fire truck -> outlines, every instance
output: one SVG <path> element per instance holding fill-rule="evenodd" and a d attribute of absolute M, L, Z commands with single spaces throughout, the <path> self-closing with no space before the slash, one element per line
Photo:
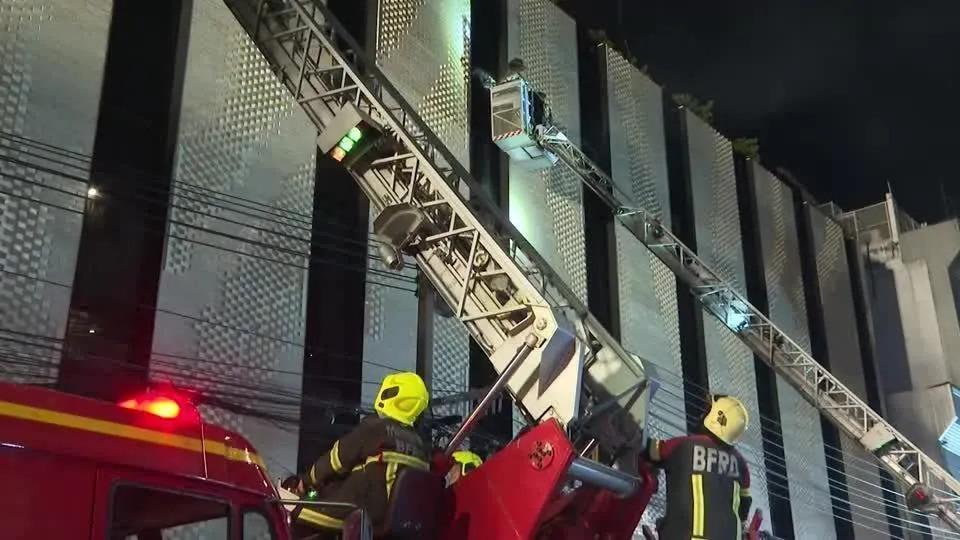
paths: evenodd
<path fill-rule="evenodd" d="M 92 538 L 152 540 L 190 533 L 206 538 L 287 540 L 290 536 L 289 513 L 302 505 L 334 506 L 333 502 L 288 500 L 268 474 L 262 458 L 242 436 L 202 421 L 197 410 L 180 396 L 148 393 L 115 405 L 38 387 L 0 383 L 0 474 L 5 488 L 0 495 L 0 533 L 5 538 L 42 538 L 46 540 Z M 344 530 L 344 538 L 533 538 L 547 533 L 549 538 L 596 538 L 597 531 L 620 532 L 610 538 L 630 538 L 657 482 L 651 480 L 643 490 L 626 474 L 608 489 L 586 488 L 558 497 L 560 487 L 573 477 L 596 483 L 597 471 L 576 454 L 557 422 L 546 422 L 523 435 L 473 473 L 455 485 L 453 494 L 443 491 L 443 468 L 433 472 L 405 471 L 398 478 L 384 530 L 374 531 L 359 508 Z M 503 489 L 505 477 L 524 490 Z"/>
<path fill-rule="evenodd" d="M 277 502 L 277 495 L 260 456 L 242 436 L 202 422 L 197 411 L 176 396 L 147 394 L 116 405 L 37 387 L 0 383 L 0 474 L 4 487 L 0 496 L 0 536 L 7 538 L 69 539 L 98 538 L 145 540 L 176 537 L 176 532 L 191 527 L 209 532 L 214 539 L 220 530 L 223 538 L 289 538 L 286 512 Z"/>
<path fill-rule="evenodd" d="M 203 421 L 189 401 L 175 394 L 149 393 L 114 405 L 39 387 L 0 383 L 0 475 L 6 488 L 0 494 L 0 529 L 5 538 L 75 539 L 92 538 L 148 540 L 198 535 L 204 538 L 289 540 L 289 516 L 301 505 L 333 506 L 339 503 L 291 500 L 268 474 L 262 458 L 244 437 Z M 431 472 L 404 470 L 398 478 L 383 529 L 374 531 L 360 508 L 352 514 L 342 536 L 349 539 L 598 538 L 630 538 L 657 483 L 651 475 L 644 483 L 627 474 L 611 477 L 577 454 L 557 422 L 551 420 L 531 429 L 447 491 L 443 488 L 444 465 Z M 580 489 L 563 491 L 573 480 L 585 484 Z M 517 489 L 504 489 L 503 478 Z"/>
<path fill-rule="evenodd" d="M 205 422 L 186 397 L 169 392 L 147 393 L 115 405 L 38 387 L 0 383 L 0 475 L 6 488 L 0 494 L 0 530 L 5 538 L 42 538 L 46 540 L 88 538 L 148 540 L 187 537 L 255 540 L 292 538 L 288 522 L 303 505 L 341 506 L 345 503 L 300 500 L 274 483 L 257 451 L 242 436 Z M 347 540 L 399 539 L 631 539 L 657 486 L 656 476 L 641 463 L 639 476 L 620 473 L 580 456 L 557 421 L 548 421 L 533 427 L 488 459 L 483 465 L 447 489 L 442 483 L 451 463 L 438 455 L 432 471 L 402 470 L 391 496 L 384 526 L 375 531 L 362 509 L 355 509 L 346 520 L 342 537 Z M 756 539 L 760 521 L 756 514 L 746 538 Z"/>

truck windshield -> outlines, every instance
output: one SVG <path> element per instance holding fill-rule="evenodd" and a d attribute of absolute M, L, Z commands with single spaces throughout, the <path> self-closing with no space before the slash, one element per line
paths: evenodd
<path fill-rule="evenodd" d="M 114 540 L 149 540 L 180 537 L 184 534 L 194 537 L 200 537 L 210 540 L 227 540 L 229 536 L 229 524 L 230 506 L 224 502 L 188 494 L 130 485 L 119 485 L 114 490 L 112 504 L 112 515 L 110 538 Z"/>

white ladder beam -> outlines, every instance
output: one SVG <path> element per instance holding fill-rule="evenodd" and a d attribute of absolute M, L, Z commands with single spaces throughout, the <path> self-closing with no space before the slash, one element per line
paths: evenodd
<path fill-rule="evenodd" d="M 613 210 L 616 219 L 669 268 L 684 283 L 691 289 L 703 308 L 718 319 L 780 375 L 799 391 L 801 395 L 847 435 L 864 445 L 901 484 L 905 490 L 921 485 L 951 491 L 955 498 L 960 492 L 960 482 L 900 433 L 741 295 L 647 210 L 626 205 L 616 196 L 616 187 L 612 179 L 563 134 L 558 126 L 537 126 L 536 139 L 545 150 L 553 153 Z M 958 521 L 956 507 L 951 504 L 953 515 L 943 516 L 944 508 L 935 509 L 951 527 Z M 878 449 L 871 448 L 866 442 L 878 435 L 888 442 Z"/>
<path fill-rule="evenodd" d="M 418 266 L 501 372 L 530 332 L 539 338 L 538 345 L 510 380 L 507 388 L 530 419 L 556 418 L 565 426 L 577 418 L 582 383 L 593 400 L 605 400 L 645 376 L 643 364 L 623 350 L 543 258 L 536 252 L 431 131 L 321 2 L 312 0 L 224 0 L 278 76 L 321 133 L 338 111 L 349 104 L 373 118 L 402 147 L 396 154 L 373 162 L 363 175 L 350 171 L 377 211 L 404 201 L 422 210 L 428 216 L 434 234 L 423 235 L 414 242 Z M 645 413 L 643 400 L 629 400 L 621 421 L 604 423 L 609 427 L 598 434 L 610 449 L 635 442 Z M 602 362 L 593 359 L 599 349 L 608 351 Z M 492 287 L 490 277 L 498 277 L 497 288 Z M 483 225 L 491 221 L 496 234 Z M 614 426 L 633 425 L 631 431 Z"/>

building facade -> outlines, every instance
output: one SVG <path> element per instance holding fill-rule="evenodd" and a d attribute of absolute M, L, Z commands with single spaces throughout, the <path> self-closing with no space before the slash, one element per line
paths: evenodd
<path fill-rule="evenodd" d="M 119 51 L 143 44 L 135 32 L 120 31 L 140 21 L 127 2 L 0 1 L 0 122 L 0 344 L 4 379 L 47 383 L 105 399 L 117 398 L 98 375 L 121 372 L 130 385 L 165 381 L 201 392 L 204 415 L 251 438 L 277 476 L 314 458 L 372 402 L 381 376 L 400 369 L 424 372 L 434 397 L 453 395 L 490 383 L 491 374 L 461 325 L 446 315 L 412 265 L 394 272 L 380 263 L 371 229 L 373 213 L 347 175 L 314 149 L 315 130 L 222 1 L 181 0 L 164 5 L 166 45 L 145 49 L 168 81 L 140 97 L 152 104 L 116 101 L 117 92 L 141 75 Z M 420 116 L 504 209 L 511 220 L 628 349 L 646 359 L 662 386 L 649 415 L 657 437 L 678 436 L 697 424 L 709 392 L 736 394 L 748 407 L 752 425 L 741 446 L 752 471 L 754 504 L 765 516 L 765 528 L 784 538 L 901 538 L 912 522 L 868 455 L 828 425 L 796 391 L 772 374 L 723 324 L 699 310 L 687 289 L 626 230 L 597 209 L 579 179 L 561 165 L 533 173 L 510 162 L 490 141 L 489 101 L 474 68 L 504 77 L 513 58 L 523 59 L 523 75 L 546 99 L 556 123 L 605 167 L 629 203 L 651 210 L 741 293 L 870 403 L 901 424 L 932 406 L 953 411 L 903 430 L 950 466 L 956 380 L 948 352 L 960 341 L 957 319 L 960 237 L 955 221 L 931 227 L 849 227 L 852 220 L 870 217 L 824 210 L 795 185 L 734 152 L 731 141 L 690 111 L 677 107 L 667 92 L 613 49 L 593 43 L 578 23 L 548 0 L 328 1 L 330 6 Z M 523 421 L 504 411 L 484 420 L 484 438 L 507 439 Z M 664 512 L 662 495 L 651 506 L 644 520 L 651 523 Z M 436 412 L 464 415 L 464 403 Z M 109 245 L 137 246 L 112 256 Z"/>

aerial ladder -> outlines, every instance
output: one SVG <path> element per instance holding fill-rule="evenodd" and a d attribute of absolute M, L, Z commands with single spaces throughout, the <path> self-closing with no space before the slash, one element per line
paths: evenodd
<path fill-rule="evenodd" d="M 528 467 L 522 470 L 496 457 L 486 464 L 506 475 L 548 471 L 554 480 L 540 495 L 526 491 L 517 507 L 550 501 L 557 488 L 572 482 L 587 489 L 568 491 L 564 502 L 584 516 L 635 526 L 644 505 L 650 494 L 651 476 L 638 468 L 637 453 L 643 444 L 645 415 L 655 387 L 649 365 L 623 349 L 552 268 L 521 235 L 330 12 L 319 0 L 224 0 L 282 82 L 318 130 L 317 147 L 349 170 L 377 213 L 373 226 L 385 264 L 399 268 L 405 256 L 414 258 L 439 295 L 489 357 L 500 377 L 454 436 L 446 451 L 452 452 L 500 390 L 506 388 L 525 417 L 535 425 L 523 448 L 517 441 L 500 453 L 520 455 Z M 618 218 L 692 289 L 702 304 L 764 358 L 828 418 L 880 458 L 885 467 L 910 490 L 908 499 L 924 510 L 938 513 L 953 528 L 960 530 L 954 502 L 936 499 L 928 485 L 959 493 L 957 481 L 891 427 L 705 265 L 702 260 L 645 211 L 619 204 L 609 177 L 566 138 L 558 127 L 525 121 L 518 124 L 548 161 L 561 159 L 613 208 Z M 532 535 L 550 515 L 560 520 L 563 509 L 539 510 L 535 518 L 521 513 L 505 528 L 513 536 L 523 520 Z M 596 446 L 614 457 L 617 469 L 583 457 Z M 515 509 L 502 505 L 489 514 Z M 469 537 L 485 537 L 471 530 Z"/>
<path fill-rule="evenodd" d="M 673 272 L 688 287 L 704 309 L 715 317 L 832 423 L 878 459 L 880 464 L 902 486 L 908 507 L 914 510 L 939 516 L 952 530 L 960 532 L 960 514 L 956 505 L 960 482 L 900 433 L 810 355 L 689 248 L 650 211 L 632 204 L 608 175 L 565 135 L 562 127 L 553 121 L 544 96 L 517 72 L 497 83 L 488 74 L 478 73 L 491 92 L 492 134 L 495 143 L 517 163 L 532 170 L 543 170 L 561 162 L 610 208 L 615 219 Z M 952 494 L 945 497 L 938 496 L 937 491 Z"/>
<path fill-rule="evenodd" d="M 318 130 L 317 147 L 348 170 L 370 202 L 375 216 L 373 227 L 384 264 L 397 269 L 411 256 L 450 310 L 489 357 L 499 376 L 447 445 L 446 454 L 455 450 L 502 389 L 507 391 L 533 428 L 522 443 L 511 443 L 512 450 L 485 462 L 484 468 L 511 479 L 539 472 L 551 476 L 539 498 L 525 492 L 523 505 L 491 506 L 488 518 L 477 518 L 481 510 L 473 509 L 473 520 L 504 529 L 471 530 L 467 537 L 531 537 L 549 516 L 559 521 L 565 509 L 556 506 L 550 513 L 525 508 L 535 500 L 544 506 L 563 485 L 587 486 L 599 491 L 568 490 L 566 509 L 577 507 L 581 516 L 597 508 L 598 521 L 617 521 L 616 527 L 631 535 L 655 485 L 635 459 L 643 445 L 645 414 L 655 386 L 640 358 L 625 351 L 459 163 L 321 1 L 313 0 L 224 0 L 228 7 L 259 49 L 275 73 Z M 456 497 L 457 501 L 481 501 L 508 494 L 499 491 Z M 603 450 L 615 467 L 584 457 L 596 449 Z M 624 523 L 619 504 L 637 515 Z M 520 513 L 508 522 L 500 517 L 503 511 Z M 598 506 L 601 495 L 617 502 Z"/>

